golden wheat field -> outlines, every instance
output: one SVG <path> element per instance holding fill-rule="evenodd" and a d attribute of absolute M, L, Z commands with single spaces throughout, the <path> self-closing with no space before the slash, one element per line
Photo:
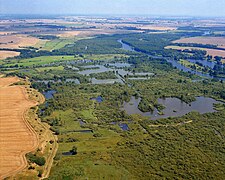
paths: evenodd
<path fill-rule="evenodd" d="M 38 144 L 38 140 L 37 136 L 35 132 L 28 123 L 25 119 L 24 116 L 27 110 L 33 106 L 37 105 L 37 102 L 28 100 L 28 96 L 26 92 L 25 87 L 16 85 L 11 85 L 14 83 L 19 81 L 19 79 L 14 77 L 7 78 L 0 78 L 0 139 L 0 179 L 7 177 L 16 173 L 22 170 L 26 167 L 27 163 L 25 156 L 25 154 L 34 150 L 35 150 Z"/>

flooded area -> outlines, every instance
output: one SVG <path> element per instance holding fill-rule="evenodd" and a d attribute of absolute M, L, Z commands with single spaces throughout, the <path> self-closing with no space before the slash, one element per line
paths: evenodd
<path fill-rule="evenodd" d="M 110 84 L 119 83 L 124 84 L 125 80 L 124 81 L 124 77 L 128 75 L 131 76 L 130 80 L 144 80 L 148 79 L 149 76 L 153 76 L 154 75 L 153 73 L 143 72 L 137 72 L 135 73 L 122 69 L 123 68 L 132 66 L 132 64 L 126 63 L 107 63 L 109 64 L 101 65 L 94 65 L 82 66 L 82 67 L 84 70 L 78 72 L 78 74 L 84 75 L 88 76 L 92 74 L 96 74 L 105 72 L 114 71 L 116 76 L 117 76 L 117 79 L 101 79 L 91 78 L 90 80 L 92 84 Z"/>
<path fill-rule="evenodd" d="M 163 105 L 166 108 L 162 110 L 163 114 L 164 115 L 159 115 L 159 113 L 157 109 L 156 109 L 152 112 L 143 112 L 138 109 L 138 106 L 141 100 L 141 98 L 136 99 L 133 96 L 129 102 L 124 102 L 122 110 L 125 110 L 127 114 L 131 115 L 132 114 L 138 114 L 149 117 L 153 120 L 159 119 L 162 118 L 175 117 L 179 117 L 193 111 L 196 111 L 202 114 L 206 113 L 215 112 L 216 112 L 214 109 L 213 104 L 220 103 L 222 103 L 211 98 L 200 96 L 202 97 L 196 97 L 196 101 L 192 102 L 193 103 L 188 104 L 176 98 L 172 98 L 158 99 L 158 103 Z"/>

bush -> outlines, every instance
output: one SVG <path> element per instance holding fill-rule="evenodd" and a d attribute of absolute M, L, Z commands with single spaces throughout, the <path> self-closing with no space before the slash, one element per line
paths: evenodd
<path fill-rule="evenodd" d="M 45 165 L 46 161 L 44 157 L 40 157 L 35 154 L 29 153 L 28 155 L 27 153 L 27 157 L 29 161 L 38 165 L 41 166 Z"/>

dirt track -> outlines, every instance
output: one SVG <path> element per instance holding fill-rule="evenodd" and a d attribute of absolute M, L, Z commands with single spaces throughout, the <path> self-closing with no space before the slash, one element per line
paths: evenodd
<path fill-rule="evenodd" d="M 22 170 L 26 167 L 27 163 L 25 158 L 25 154 L 31 151 L 35 150 L 38 144 L 38 138 L 35 132 L 27 122 L 24 117 L 25 112 L 30 108 L 38 104 L 36 102 L 28 100 L 25 88 L 22 86 L 11 86 L 9 85 L 19 80 L 16 78 L 0 78 L 0 180 L 6 177 L 14 174 Z"/>

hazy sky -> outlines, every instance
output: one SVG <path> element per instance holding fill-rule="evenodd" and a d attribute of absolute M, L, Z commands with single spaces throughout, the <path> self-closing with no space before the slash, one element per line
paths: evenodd
<path fill-rule="evenodd" d="M 0 14 L 128 14 L 135 15 L 144 14 L 151 15 L 177 15 L 200 16 L 225 16 L 225 0 L 0 0 Z"/>

